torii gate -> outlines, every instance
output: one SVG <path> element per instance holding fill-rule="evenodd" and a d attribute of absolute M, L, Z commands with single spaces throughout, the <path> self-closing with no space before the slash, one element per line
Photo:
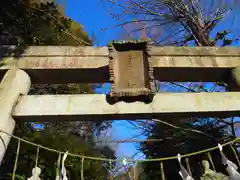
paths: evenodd
<path fill-rule="evenodd" d="M 240 48 L 228 47 L 161 47 L 145 45 L 145 47 L 134 45 L 124 49 L 125 45 L 119 45 L 121 50 L 114 43 L 108 47 L 68 46 L 30 46 L 23 52 L 19 58 L 14 57 L 15 46 L 5 46 L 0 48 L 0 54 L 5 63 L 0 69 L 0 77 L 3 77 L 0 86 L 0 129 L 12 134 L 15 126 L 15 121 L 29 121 L 35 119 L 44 121 L 51 120 L 86 120 L 129 119 L 150 119 L 155 117 L 168 116 L 174 116 L 189 117 L 196 116 L 200 117 L 209 116 L 217 117 L 240 116 L 240 68 Z M 106 99 L 106 95 L 102 94 L 56 95 L 27 95 L 30 88 L 31 83 L 36 84 L 85 83 L 97 83 L 112 82 L 114 86 L 112 96 L 126 96 L 126 92 L 131 91 L 131 88 L 144 90 L 143 94 L 151 94 L 152 89 L 151 85 L 153 78 L 160 81 L 177 81 L 182 82 L 195 81 L 211 82 L 222 81 L 227 82 L 230 86 L 232 92 L 194 93 L 156 93 L 151 103 L 135 102 L 130 103 L 122 102 L 109 104 Z M 10 139 L 7 135 L 0 133 L 4 144 L 0 142 L 0 164 L 2 160 Z M 131 83 L 127 79 L 126 74 L 132 77 Z M 135 67 L 126 69 L 128 63 Z M 4 49 L 12 52 L 4 55 Z M 108 66 L 110 62 L 110 69 Z"/>

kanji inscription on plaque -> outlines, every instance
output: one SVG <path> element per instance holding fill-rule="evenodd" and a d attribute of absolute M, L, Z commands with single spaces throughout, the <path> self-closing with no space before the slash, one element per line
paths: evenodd
<path fill-rule="evenodd" d="M 111 97 L 121 98 L 122 97 L 135 97 L 135 101 L 141 101 L 140 96 L 150 96 L 154 94 L 153 81 L 153 70 L 150 57 L 148 53 L 148 45 L 146 41 L 113 41 L 109 46 L 109 56 L 110 60 L 109 63 L 110 79 L 112 83 L 112 86 L 110 94 Z"/>

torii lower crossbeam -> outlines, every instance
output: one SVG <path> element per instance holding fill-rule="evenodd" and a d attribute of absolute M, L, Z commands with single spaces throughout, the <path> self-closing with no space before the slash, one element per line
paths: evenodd
<path fill-rule="evenodd" d="M 149 119 L 163 117 L 221 117 L 240 116 L 240 92 L 217 92 L 215 93 L 158 93 L 154 98 L 152 103 L 146 104 L 140 102 L 132 103 L 127 103 L 121 102 L 111 105 L 107 103 L 105 95 L 101 94 L 75 95 L 30 95 L 22 96 L 13 112 L 14 119 L 19 120 L 29 121 L 33 120 L 37 121 L 68 120 L 104 120 L 127 119 Z"/>

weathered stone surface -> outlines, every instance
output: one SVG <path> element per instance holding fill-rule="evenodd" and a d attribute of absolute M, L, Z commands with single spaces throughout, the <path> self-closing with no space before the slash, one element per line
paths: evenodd
<path fill-rule="evenodd" d="M 233 70 L 232 69 L 230 73 L 229 82 L 230 90 L 233 91 L 240 91 L 240 65 L 239 67 L 235 68 Z"/>
<path fill-rule="evenodd" d="M 124 42 L 120 41 L 121 42 L 113 42 L 109 47 L 109 68 L 110 80 L 112 84 L 110 95 L 115 102 L 119 100 L 127 97 L 129 99 L 133 97 L 132 101 L 144 101 L 148 95 L 151 102 L 152 98 L 151 95 L 153 95 L 154 93 L 153 79 L 154 81 L 153 73 L 152 62 L 150 57 L 148 53 L 149 49 L 148 48 L 148 43 L 144 41 L 135 41 L 137 42 L 128 41 Z"/>
<path fill-rule="evenodd" d="M 0 79 L 4 75 L 7 70 L 15 67 L 16 68 L 22 69 L 30 75 L 32 82 L 36 84 L 41 83 L 80 83 L 78 82 L 98 83 L 109 82 L 110 78 L 108 68 L 109 59 L 108 58 L 109 53 L 107 47 L 95 48 L 91 47 L 53 46 L 30 46 L 19 54 L 14 47 L 4 48 L 1 45 L 0 50 L 0 61 L 4 62 L 4 65 L 0 66 Z M 240 67 L 240 63 L 239 59 L 240 55 L 240 48 L 226 47 L 219 48 L 215 47 L 152 47 L 148 49 L 152 61 L 154 78 L 161 81 L 180 81 L 178 82 L 191 81 L 227 81 L 230 70 L 237 67 Z"/>
<path fill-rule="evenodd" d="M 202 163 L 204 170 L 204 174 L 199 178 L 202 180 L 229 180 L 229 177 L 221 173 L 215 172 L 212 170 L 210 168 L 209 162 L 205 160 L 203 160 Z"/>
<path fill-rule="evenodd" d="M 12 134 L 13 131 L 15 126 L 15 122 L 13 118 L 12 117 L 12 112 L 15 106 L 18 101 L 21 94 L 27 94 L 30 88 L 31 83 L 30 78 L 27 73 L 21 70 L 17 69 L 12 69 L 8 71 L 7 72 L 1 82 L 0 87 L 0 130 L 2 130 L 10 134 Z M 3 141 L 4 142 L 0 141 L 0 165 L 1 163 L 3 158 L 10 139 L 10 136 L 9 136 L 4 133 L 0 132 L 0 135 Z"/>
<path fill-rule="evenodd" d="M 65 95 L 39 95 L 23 96 L 13 111 L 13 115 L 16 120 L 32 120 L 33 118 L 37 120 L 103 120 L 110 119 L 108 120 L 119 119 L 151 119 L 157 116 L 162 117 L 176 116 L 183 117 L 207 117 L 211 116 L 216 117 L 223 117 L 240 116 L 240 92 L 227 92 L 225 93 L 157 93 L 154 98 L 151 104 L 146 104 L 141 102 L 129 103 L 120 102 L 113 105 L 111 105 L 106 102 L 106 98 L 104 94 Z"/>
<path fill-rule="evenodd" d="M 30 46 L 26 48 L 21 48 L 14 46 L 0 46 L 0 55 L 3 56 L 10 56 L 8 55 L 14 56 L 18 55 L 25 56 L 108 56 L 108 47 L 102 47 L 80 46 Z M 240 56 L 240 48 L 236 47 L 187 47 L 165 46 L 151 46 L 149 53 L 152 56 L 228 56 L 233 57 Z M 21 54 L 18 53 L 21 52 Z"/>
<path fill-rule="evenodd" d="M 108 56 L 108 51 L 107 47 L 101 47 L 81 46 L 30 46 L 26 48 L 22 47 L 10 46 L 0 46 L 0 56 L 3 57 L 10 57 L 8 56 L 17 57 L 25 57 L 50 56 L 54 57 L 61 56 L 72 56 L 70 57 L 79 56 L 85 57 L 96 56 Z"/>

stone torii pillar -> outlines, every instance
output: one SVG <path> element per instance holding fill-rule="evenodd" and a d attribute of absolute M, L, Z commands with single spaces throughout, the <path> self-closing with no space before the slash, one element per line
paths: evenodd
<path fill-rule="evenodd" d="M 240 67 L 238 67 L 234 68 L 233 70 L 231 70 L 229 79 L 228 84 L 229 82 L 230 90 L 233 91 L 240 91 Z"/>
<path fill-rule="evenodd" d="M 12 117 L 12 111 L 19 99 L 21 94 L 27 94 L 30 88 L 31 82 L 30 78 L 27 73 L 22 70 L 18 69 L 11 69 L 6 72 L 0 84 L 0 130 L 2 130 L 10 134 L 12 134 L 15 127 L 15 122 L 13 118 Z M 10 136 L 0 131 L 0 138 L 1 136 L 0 145 L 0 166 L 1 164 L 8 145 L 11 138 Z"/>

